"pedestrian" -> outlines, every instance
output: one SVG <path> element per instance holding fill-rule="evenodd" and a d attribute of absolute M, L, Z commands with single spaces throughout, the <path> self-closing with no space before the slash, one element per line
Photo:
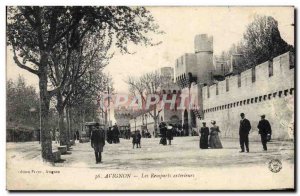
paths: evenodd
<path fill-rule="evenodd" d="M 224 148 L 223 147 L 219 137 L 219 133 L 222 132 L 218 129 L 220 128 L 216 125 L 216 121 L 212 120 L 214 121 L 211 121 L 212 127 L 210 129 L 210 134 L 209 132 L 210 137 L 209 142 L 209 146 L 214 149 Z"/>
<path fill-rule="evenodd" d="M 111 127 L 108 127 L 107 136 L 107 142 L 110 144 L 112 144 L 113 140 L 113 138 L 112 140 L 113 135 Z"/>
<path fill-rule="evenodd" d="M 128 135 L 127 137 L 128 133 L 128 130 L 126 128 L 124 131 L 124 139 L 127 139 Z"/>
<path fill-rule="evenodd" d="M 58 129 L 56 129 L 55 134 L 55 138 L 56 142 L 54 142 L 59 144 L 60 140 L 60 134 Z"/>
<path fill-rule="evenodd" d="M 173 125 L 172 128 L 172 134 L 173 138 L 175 136 L 177 136 L 177 130 L 176 125 Z"/>
<path fill-rule="evenodd" d="M 105 145 L 105 131 L 101 128 L 99 128 L 99 123 L 96 123 L 96 124 L 93 128 L 91 135 L 91 146 L 94 150 L 95 154 L 96 164 L 101 163 L 102 159 L 102 155 L 101 154 Z"/>
<path fill-rule="evenodd" d="M 136 144 L 137 134 L 136 136 L 136 131 L 134 131 L 131 136 L 132 138 L 133 150 Z"/>
<path fill-rule="evenodd" d="M 77 138 L 76 131 L 73 135 L 74 142 L 75 142 Z"/>
<path fill-rule="evenodd" d="M 131 140 L 130 139 L 131 135 L 130 137 L 131 131 L 132 130 L 128 129 L 127 134 L 127 139 Z"/>
<path fill-rule="evenodd" d="M 141 148 L 141 140 L 142 136 L 139 130 L 138 129 L 136 138 L 137 148 Z"/>
<path fill-rule="evenodd" d="M 119 138 L 120 133 L 117 125 L 116 123 L 113 127 L 113 132 L 112 130 L 113 134 L 113 143 L 119 143 L 119 141 L 120 143 Z"/>
<path fill-rule="evenodd" d="M 143 128 L 142 133 L 142 137 L 145 138 L 145 130 Z"/>
<path fill-rule="evenodd" d="M 137 131 L 134 131 L 133 135 L 132 133 L 132 138 L 133 150 L 136 144 L 137 149 L 139 146 L 138 145 L 138 141 L 139 143 L 141 142 L 137 140 L 141 140 L 140 139 L 138 135 L 138 129 Z"/>
<path fill-rule="evenodd" d="M 160 135 L 161 137 L 160 144 L 165 145 L 167 145 L 166 137 L 167 129 L 166 124 L 163 122 L 161 122 L 159 126 L 160 130 Z"/>
<path fill-rule="evenodd" d="M 206 122 L 201 123 L 203 124 L 203 127 L 201 127 L 199 135 L 202 135 L 200 136 L 200 140 L 199 144 L 200 143 L 199 145 L 201 149 L 208 149 L 208 143 L 209 133 L 209 129 L 210 128 L 206 127 Z"/>
<path fill-rule="evenodd" d="M 80 135 L 78 129 L 76 132 L 76 139 L 79 140 Z"/>
<path fill-rule="evenodd" d="M 268 136 L 270 137 L 272 133 L 271 126 L 268 120 L 265 119 L 265 115 L 261 115 L 261 120 L 260 120 L 258 125 L 257 128 L 259 129 L 259 133 L 261 136 L 261 142 L 263 146 L 263 150 L 266 151 L 267 151 L 267 148 Z"/>
<path fill-rule="evenodd" d="M 245 114 L 243 113 L 240 114 L 241 117 L 239 131 L 240 143 L 241 151 L 239 152 L 245 152 L 245 148 L 246 146 L 246 151 L 249 152 L 249 141 L 248 136 L 251 129 L 251 125 L 249 120 L 245 118 Z"/>
<path fill-rule="evenodd" d="M 168 144 L 171 145 L 171 141 L 173 140 L 173 132 L 172 134 L 173 130 L 173 127 L 170 125 L 167 126 L 166 137 L 168 141 Z"/>

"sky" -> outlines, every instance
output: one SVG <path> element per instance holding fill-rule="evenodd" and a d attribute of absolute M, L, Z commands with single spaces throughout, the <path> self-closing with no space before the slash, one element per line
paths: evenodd
<path fill-rule="evenodd" d="M 241 40 L 248 24 L 251 23 L 256 15 L 266 15 L 273 16 L 278 22 L 279 29 L 282 37 L 289 44 L 294 45 L 294 27 L 290 25 L 294 23 L 294 11 L 293 7 L 147 7 L 155 18 L 156 22 L 165 33 L 162 35 L 150 35 L 157 41 L 162 41 L 161 45 L 149 47 L 129 45 L 131 52 L 136 52 L 132 54 L 121 55 L 117 50 L 113 58 L 104 70 L 105 72 L 110 74 L 114 82 L 114 87 L 117 93 L 126 93 L 128 89 L 127 85 L 124 81 L 129 76 L 139 76 L 144 73 L 156 70 L 162 67 L 169 66 L 173 67 L 176 59 L 184 53 L 194 53 L 194 37 L 198 34 L 207 34 L 213 37 L 214 54 L 218 55 L 223 51 L 228 49 L 233 44 Z M 12 58 L 11 52 L 7 50 L 7 79 L 15 79 L 20 75 L 24 76 L 28 83 L 38 88 L 38 77 L 16 66 Z"/>

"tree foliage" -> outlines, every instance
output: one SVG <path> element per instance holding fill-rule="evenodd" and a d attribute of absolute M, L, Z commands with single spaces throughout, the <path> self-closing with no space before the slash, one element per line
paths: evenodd
<path fill-rule="evenodd" d="M 242 40 L 238 43 L 232 45 L 228 51 L 222 53 L 226 60 L 230 60 L 232 54 L 241 54 L 244 56 L 240 60 L 240 65 L 242 68 L 238 70 L 243 71 L 264 62 L 271 60 L 275 57 L 289 51 L 294 51 L 293 47 L 285 42 L 281 37 L 280 32 L 278 28 L 278 23 L 273 17 L 269 16 L 261 16 L 257 15 L 253 21 L 247 27 Z"/>
<path fill-rule="evenodd" d="M 61 7 L 39 7 L 35 6 L 31 7 L 28 6 L 24 7 L 8 7 L 8 17 L 7 32 L 8 44 L 13 46 L 13 51 L 17 53 L 14 57 L 21 57 L 23 63 L 16 63 L 21 67 L 33 73 L 38 74 L 36 67 L 40 66 L 41 49 L 50 52 L 61 47 L 57 45 L 62 43 L 67 36 L 69 47 L 76 48 L 87 33 L 104 32 L 109 38 L 106 39 L 112 39 L 117 47 L 124 53 L 129 52 L 127 48 L 128 43 L 147 45 L 155 45 L 152 39 L 148 36 L 150 32 L 159 33 L 158 25 L 154 23 L 154 19 L 149 11 L 142 7 L 110 7 L 112 6 L 103 7 L 85 6 L 71 7 L 67 6 Z M 27 62 L 33 63 L 33 67 L 27 66 L 22 66 Z"/>
<path fill-rule="evenodd" d="M 16 81 L 11 80 L 11 79 L 7 81 L 7 101 L 6 105 L 7 109 L 7 121 L 13 123 L 25 125 L 35 128 L 39 128 L 39 97 L 35 90 L 35 88 L 26 84 L 25 79 L 22 77 L 20 75 Z"/>
<path fill-rule="evenodd" d="M 159 115 L 162 109 L 157 106 L 161 103 L 160 99 L 156 104 L 150 106 L 150 108 L 145 108 L 147 100 L 147 96 L 155 94 L 159 96 L 161 100 L 162 90 L 167 87 L 173 82 L 169 76 L 162 75 L 157 71 L 153 71 L 155 72 L 150 72 L 143 75 L 139 77 L 129 77 L 126 81 L 129 87 L 129 91 L 132 96 L 140 96 L 141 98 L 142 104 L 142 109 L 133 111 L 131 115 L 134 116 L 139 116 L 139 115 L 147 113 L 153 118 L 154 122 L 154 128 L 157 132 L 158 128 Z"/>
<path fill-rule="evenodd" d="M 244 32 L 243 52 L 245 61 L 247 67 L 251 67 L 259 64 L 269 60 L 272 61 L 274 57 L 282 54 L 288 51 L 293 51 L 293 47 L 285 42 L 281 37 L 278 27 L 278 23 L 273 17 L 269 16 L 257 16 L 253 22 L 249 24 L 245 33 Z"/>
<path fill-rule="evenodd" d="M 39 88 L 41 104 L 42 151 L 42 155 L 45 160 L 52 160 L 52 150 L 50 138 L 50 132 L 48 128 L 50 100 L 55 95 L 64 94 L 66 90 L 70 93 L 64 98 L 70 97 L 76 82 L 89 70 L 88 56 L 94 56 L 88 52 L 93 50 L 85 50 L 84 47 L 91 48 L 90 44 L 84 45 L 86 39 L 100 34 L 100 39 L 94 37 L 94 40 L 100 40 L 106 43 L 111 43 L 123 53 L 129 53 L 128 47 L 129 43 L 145 45 L 156 45 L 148 34 L 153 33 L 160 33 L 158 26 L 155 22 L 150 12 L 143 7 L 119 7 L 105 6 L 101 7 L 91 6 L 78 6 L 74 7 L 66 6 L 49 6 L 45 7 L 33 6 L 21 6 L 17 7 L 8 7 L 7 12 L 7 43 L 12 49 L 16 65 L 34 74 L 38 75 L 39 79 Z M 103 47 L 100 42 L 100 47 Z"/>

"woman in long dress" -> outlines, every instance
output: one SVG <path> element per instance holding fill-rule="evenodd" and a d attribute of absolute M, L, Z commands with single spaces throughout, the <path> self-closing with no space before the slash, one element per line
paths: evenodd
<path fill-rule="evenodd" d="M 173 130 L 173 127 L 170 125 L 167 126 L 166 137 L 168 141 L 168 145 L 171 145 L 171 141 L 173 140 L 173 132 L 172 134 Z"/>
<path fill-rule="evenodd" d="M 161 138 L 160 143 L 160 144 L 165 145 L 167 145 L 167 130 L 166 123 L 162 122 L 161 122 L 160 126 L 159 124 Z"/>
<path fill-rule="evenodd" d="M 209 142 L 210 148 L 223 148 L 223 147 L 218 134 L 220 133 L 219 127 L 217 126 L 216 125 L 216 121 L 213 121 L 211 122 L 212 126 L 210 129 L 210 137 Z"/>
<path fill-rule="evenodd" d="M 201 123 L 203 124 L 203 127 L 201 127 L 200 132 L 201 137 L 200 138 L 200 148 L 203 149 L 208 149 L 208 141 L 209 133 L 209 129 L 210 128 L 206 127 L 206 122 Z"/>

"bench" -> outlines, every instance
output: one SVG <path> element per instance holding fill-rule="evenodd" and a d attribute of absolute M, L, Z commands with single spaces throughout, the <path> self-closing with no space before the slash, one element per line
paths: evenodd
<path fill-rule="evenodd" d="M 58 151 L 55 151 L 52 153 L 53 157 L 53 161 L 56 162 L 60 161 L 61 159 L 61 153 L 58 149 Z"/>
<path fill-rule="evenodd" d="M 66 154 L 67 152 L 67 146 L 59 146 L 57 147 L 61 154 L 62 155 Z"/>
<path fill-rule="evenodd" d="M 90 141 L 89 138 L 82 138 L 78 141 L 81 143 L 85 143 Z"/>
<path fill-rule="evenodd" d="M 70 144 L 71 146 L 75 145 L 75 140 L 70 140 Z"/>

